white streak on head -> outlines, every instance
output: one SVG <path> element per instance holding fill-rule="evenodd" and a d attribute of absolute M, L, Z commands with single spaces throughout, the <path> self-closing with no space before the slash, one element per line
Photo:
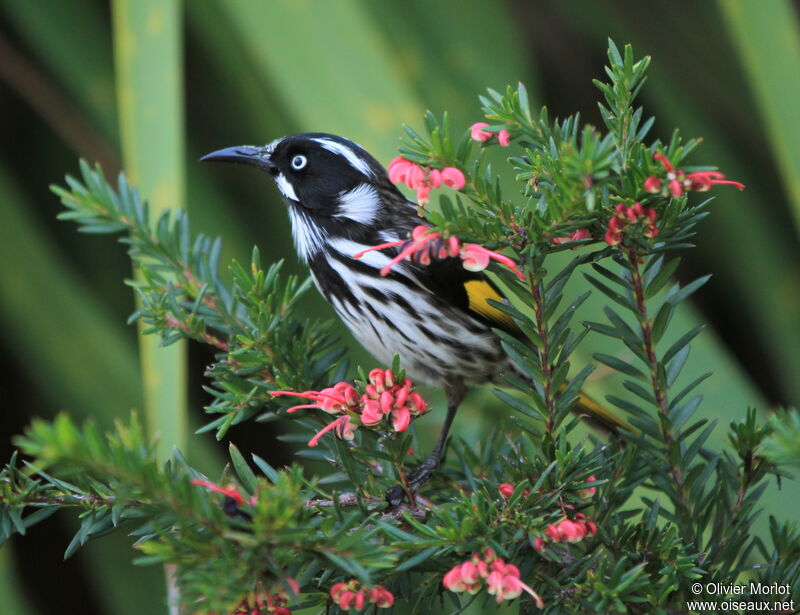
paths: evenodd
<path fill-rule="evenodd" d="M 296 194 L 292 185 L 287 179 L 284 174 L 280 173 L 274 177 L 277 187 L 284 197 L 293 201 L 300 202 Z"/>
<path fill-rule="evenodd" d="M 313 140 L 320 144 L 325 149 L 336 154 L 340 155 L 346 159 L 351 166 L 363 174 L 368 177 L 374 177 L 375 175 L 369 164 L 349 147 L 341 143 L 325 138 L 315 138 Z"/>
<path fill-rule="evenodd" d="M 366 225 L 368 225 L 375 221 L 376 216 L 381 205 L 379 197 L 375 189 L 370 185 L 366 183 L 362 183 L 351 190 L 340 194 L 338 198 L 338 211 L 332 216 L 336 218 L 343 218 Z"/>
<path fill-rule="evenodd" d="M 311 220 L 305 212 L 299 206 L 291 205 L 288 207 L 292 228 L 292 233 L 297 253 L 302 261 L 307 263 L 313 256 L 321 251 L 325 240 L 325 231 Z"/>

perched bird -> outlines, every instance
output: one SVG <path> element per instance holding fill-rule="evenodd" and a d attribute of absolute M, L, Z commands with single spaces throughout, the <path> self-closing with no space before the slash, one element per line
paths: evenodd
<path fill-rule="evenodd" d="M 516 370 L 491 328 L 500 328 L 520 338 L 524 337 L 510 316 L 488 302 L 505 300 L 498 288 L 481 272 L 466 271 L 457 257 L 434 260 L 427 266 L 408 259 L 397 264 L 384 276 L 381 271 L 401 249 L 394 247 L 368 252 L 358 259 L 353 256 L 375 245 L 407 239 L 414 228 L 426 222 L 418 215 L 416 207 L 394 186 L 383 166 L 363 148 L 348 139 L 326 133 L 305 133 L 278 138 L 265 146 L 233 146 L 204 156 L 202 160 L 244 163 L 269 172 L 288 206 L 294 242 L 300 259 L 309 266 L 315 284 L 359 342 L 381 363 L 390 365 L 395 354 L 411 379 L 444 389 L 449 407 L 443 428 L 433 452 L 411 476 L 412 487 L 423 483 L 440 461 L 452 421 L 469 385 L 501 381 L 501 374 Z M 585 400 L 582 410 L 604 426 L 620 423 L 603 408 Z M 396 491 L 386 496 L 394 504 L 403 497 Z"/>

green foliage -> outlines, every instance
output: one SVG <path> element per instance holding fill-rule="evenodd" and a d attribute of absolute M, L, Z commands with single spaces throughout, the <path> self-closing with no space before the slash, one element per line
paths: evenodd
<path fill-rule="evenodd" d="M 358 428 L 349 440 L 328 433 L 301 455 L 329 463 L 331 472 L 309 481 L 297 467 L 277 471 L 259 457 L 251 458 L 259 474 L 234 446 L 219 486 L 205 480 L 177 454 L 161 465 L 135 418 L 104 437 L 91 423 L 79 428 L 69 418 L 34 423 L 16 443 L 33 460 L 19 467 L 15 456 L 0 475 L 0 528 L 3 540 L 64 507 L 80 509 L 81 526 L 67 554 L 88 540 L 124 526 L 136 536 L 142 563 L 175 563 L 182 601 L 196 612 L 227 611 L 298 584 L 301 592 L 292 605 L 335 609 L 327 593 L 335 582 L 354 578 L 368 586 L 382 584 L 417 611 L 461 612 L 471 602 L 442 587 L 442 574 L 486 548 L 519 568 L 520 577 L 544 598 L 544 612 L 681 612 L 696 579 L 730 583 L 737 579 L 797 584 L 800 578 L 800 533 L 794 525 L 772 522 L 770 544 L 752 530 L 768 477 L 782 472 L 768 452 L 774 427 L 758 425 L 754 411 L 730 427 L 730 447 L 712 451 L 707 442 L 716 422 L 695 418 L 703 376 L 687 384 L 679 379 L 700 327 L 665 338 L 676 311 L 709 277 L 680 285 L 669 282 L 678 262 L 664 254 L 690 247 L 695 225 L 708 214 L 709 201 L 697 202 L 688 193 L 703 183 L 697 178 L 667 189 L 669 166 L 677 169 L 700 142 L 682 140 L 676 131 L 669 143 L 645 141 L 652 122 L 633 103 L 649 63 L 609 43 L 609 83 L 599 83 L 607 134 L 572 117 L 550 122 L 546 111 L 532 115 L 524 85 L 481 98 L 490 133 L 508 132 L 514 141 L 508 166 L 492 166 L 487 153 L 499 139 L 486 139 L 476 155 L 468 131 L 455 140 L 448 117 L 426 116 L 426 136 L 408 129 L 403 156 L 434 168 L 461 168 L 468 181 L 454 201 L 442 198 L 440 209 L 421 212 L 443 233 L 508 253 L 525 273 L 521 281 L 500 266 L 492 270 L 512 301 L 494 305 L 510 314 L 527 338 L 527 344 L 499 330 L 505 349 L 533 384 L 513 377 L 496 395 L 514 412 L 507 429 L 497 429 L 477 443 L 454 442 L 447 465 L 409 503 L 390 509 L 382 495 L 398 481 L 405 486 L 413 435 Z M 99 172 L 82 163 L 82 178 L 54 188 L 83 232 L 125 233 L 123 240 L 143 276 L 134 284 L 142 307 L 132 316 L 168 344 L 183 336 L 215 347 L 218 361 L 207 371 L 216 400 L 207 410 L 218 415 L 207 427 L 222 435 L 233 425 L 284 407 L 269 394 L 288 389 L 311 393 L 346 377 L 341 350 L 325 325 L 296 317 L 295 306 L 309 284 L 282 278 L 279 264 L 263 270 L 256 250 L 249 268 L 233 262 L 228 285 L 219 279 L 220 241 L 191 235 L 186 213 L 164 214 L 153 223 L 144 204 L 122 175 L 114 191 Z M 627 394 L 606 399 L 626 415 L 608 441 L 575 438 L 578 419 L 568 419 L 593 364 L 572 367 L 575 348 L 593 331 L 612 340 L 594 359 L 622 376 Z M 588 295 L 568 296 L 567 281 L 578 269 L 607 302 L 602 315 L 575 331 L 573 317 Z M 310 434 L 331 423 L 318 413 L 297 415 L 296 422 Z M 553 253 L 582 248 L 565 268 L 551 267 Z M 510 197 L 499 177 L 512 172 L 518 187 Z M 475 599 L 488 611 L 494 599 L 483 591 Z M 659 179 L 657 189 L 644 189 L 647 178 Z M 525 613 L 535 603 L 524 597 Z"/>
<path fill-rule="evenodd" d="M 218 361 L 207 370 L 215 385 L 208 389 L 216 399 L 207 409 L 210 414 L 221 414 L 204 429 L 216 429 L 220 439 L 230 427 L 263 411 L 270 401 L 269 390 L 307 388 L 321 383 L 343 354 L 327 331 L 329 325 L 296 318 L 293 313 L 297 302 L 310 286 L 309 280 L 301 284 L 294 275 L 282 281 L 279 276 L 281 262 L 262 270 L 258 250 L 254 249 L 249 269 L 234 260 L 230 267 L 232 282 L 227 286 L 219 276 L 220 241 L 200 235 L 192 240 L 188 217 L 184 211 L 164 212 L 154 223 L 149 220 L 148 207 L 123 176 L 119 178 L 116 192 L 107 185 L 99 168 L 93 170 L 82 161 L 82 180 L 67 178 L 70 191 L 54 186 L 69 211 L 60 214 L 60 218 L 75 221 L 85 233 L 128 233 L 121 241 L 129 245 L 129 253 L 142 278 L 128 283 L 136 289 L 141 307 L 132 315 L 131 320 L 144 322 L 147 333 L 160 333 L 165 345 L 185 337 L 209 344 L 218 350 Z"/>

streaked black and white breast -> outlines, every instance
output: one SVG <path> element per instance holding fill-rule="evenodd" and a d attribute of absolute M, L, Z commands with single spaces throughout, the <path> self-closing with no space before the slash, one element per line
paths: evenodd
<path fill-rule="evenodd" d="M 320 133 L 310 133 L 278 139 L 267 145 L 274 167 L 271 171 L 278 188 L 288 203 L 294 241 L 299 257 L 308 264 L 317 287 L 358 340 L 381 364 L 389 365 L 396 353 L 411 379 L 441 386 L 457 378 L 469 383 L 494 380 L 508 364 L 498 340 L 486 322 L 468 312 L 461 298 L 453 298 L 450 288 L 459 287 L 452 278 L 437 280 L 433 270 L 407 261 L 395 265 L 387 276 L 381 276 L 380 271 L 397 252 L 397 248 L 369 252 L 355 260 L 354 255 L 377 244 L 406 239 L 413 228 L 422 222 L 413 206 L 392 184 L 382 166 L 361 147 L 348 140 Z M 466 275 L 459 266 L 452 270 L 457 275 Z"/>

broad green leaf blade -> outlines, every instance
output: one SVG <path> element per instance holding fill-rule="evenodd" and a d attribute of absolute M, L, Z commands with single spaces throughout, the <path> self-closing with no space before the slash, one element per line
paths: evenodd
<path fill-rule="evenodd" d="M 130 180 L 149 200 L 154 219 L 164 208 L 181 206 L 184 202 L 183 74 L 182 67 L 182 12 L 180 3 L 155 0 L 116 0 L 112 5 L 115 61 L 124 164 Z M 166 348 L 159 347 L 160 340 L 153 336 L 140 335 L 140 346 L 146 415 L 151 433 L 159 435 L 159 452 L 162 459 L 168 458 L 173 448 L 186 449 L 187 425 L 185 367 L 185 343 L 178 343 Z"/>
<path fill-rule="evenodd" d="M 800 97 L 800 29 L 797 6 L 788 0 L 771 0 L 767 2 L 753 2 L 745 0 L 718 0 L 719 7 L 748 78 L 748 82 L 758 106 L 774 151 L 775 160 L 780 170 L 785 189 L 789 197 L 798 230 L 800 232 L 800 116 L 796 110 Z"/>
<path fill-rule="evenodd" d="M 303 130 L 316 130 L 341 134 L 358 142 L 374 154 L 379 160 L 388 161 L 394 154 L 398 129 L 403 121 L 422 116 L 422 106 L 406 85 L 397 78 L 395 65 L 382 40 L 380 31 L 364 9 L 354 2 L 330 2 L 302 3 L 273 1 L 254 3 L 244 0 L 226 0 L 220 4 L 258 71 L 252 78 L 269 79 L 284 107 Z M 297 24 L 303 24 L 302 36 L 298 36 Z"/>

